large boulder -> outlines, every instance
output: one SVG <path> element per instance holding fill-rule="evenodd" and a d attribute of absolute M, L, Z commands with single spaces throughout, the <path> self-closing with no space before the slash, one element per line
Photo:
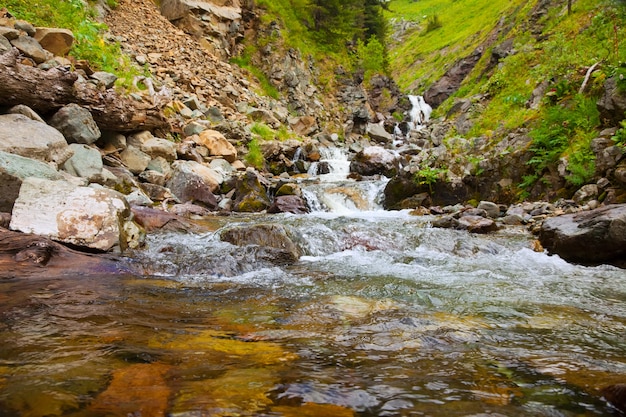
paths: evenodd
<path fill-rule="evenodd" d="M 49 124 L 61 132 L 69 143 L 77 143 L 90 145 L 94 143 L 101 137 L 101 133 L 89 110 L 73 103 L 71 103 L 58 110 L 49 121 Z"/>
<path fill-rule="evenodd" d="M 210 155 L 220 157 L 232 163 L 237 159 L 237 150 L 226 138 L 223 134 L 215 130 L 208 129 L 203 131 L 198 135 L 192 137 L 195 143 L 208 149 Z"/>
<path fill-rule="evenodd" d="M 544 221 L 540 231 L 540 240 L 542 245 L 551 252 L 557 254 L 568 261 L 584 263 L 622 262 L 626 257 L 626 205 L 610 205 L 593 210 L 550 218 Z"/>
<path fill-rule="evenodd" d="M 126 223 L 129 222 L 130 210 L 122 195 L 114 191 L 108 189 L 77 186 L 66 181 L 53 181 L 32 177 L 24 180 L 13 209 L 10 229 L 27 233 L 32 233 L 55 240 L 79 246 L 105 251 L 107 251 L 118 245 L 123 251 L 128 245 L 135 246 L 131 241 L 138 236 L 129 237 L 126 232 L 131 229 Z"/>
<path fill-rule="evenodd" d="M 34 120 L 21 114 L 6 114 L 0 116 L 0 151 L 16 154 L 21 156 L 46 162 L 52 162 L 58 165 L 63 164 L 72 154 L 64 137 L 58 130 L 45 124 Z"/>
<path fill-rule="evenodd" d="M 27 178 L 32 177 L 43 178 L 51 180 L 60 180 L 63 178 L 61 174 L 47 164 L 39 161 L 0 151 L 0 212 L 11 212 L 16 199 L 17 199 L 22 182 Z"/>
<path fill-rule="evenodd" d="M 81 144 L 71 144 L 70 148 L 73 152 L 73 156 L 64 163 L 63 169 L 70 174 L 79 177 L 84 178 L 90 182 L 96 182 L 101 181 L 102 177 L 103 164 L 100 151 L 96 148 Z"/>
<path fill-rule="evenodd" d="M 190 202 L 199 203 L 212 210 L 218 208 L 217 199 L 213 193 L 218 190 L 220 185 L 223 181 L 223 176 L 216 171 L 202 164 L 192 161 L 177 161 L 172 165 L 173 171 L 171 179 L 167 182 L 167 186 L 176 197 L 182 202 Z"/>
<path fill-rule="evenodd" d="M 57 56 L 63 56 L 67 54 L 71 48 L 74 42 L 74 36 L 71 30 L 59 28 L 43 28 L 41 27 L 36 29 L 35 38 L 43 48 Z"/>
<path fill-rule="evenodd" d="M 259 174 L 249 168 L 241 177 L 237 178 L 235 186 L 235 198 L 233 207 L 234 211 L 241 212 L 259 212 L 268 209 L 271 205 L 270 200 L 267 194 L 266 188 L 263 184 L 264 180 Z"/>
<path fill-rule="evenodd" d="M 394 176 L 398 173 L 400 162 L 398 154 L 378 146 L 370 146 L 355 155 L 354 159 L 350 162 L 350 171 L 366 176 L 376 175 L 378 174 L 383 175 L 389 178 Z"/>

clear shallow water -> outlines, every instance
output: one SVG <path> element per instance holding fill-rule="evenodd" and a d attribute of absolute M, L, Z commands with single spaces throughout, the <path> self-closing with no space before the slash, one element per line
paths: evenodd
<path fill-rule="evenodd" d="M 585 267 L 568 264 L 559 258 L 532 251 L 532 238 L 521 229 L 509 228 L 487 237 L 428 227 L 428 218 L 414 217 L 405 212 L 368 211 L 339 214 L 233 216 L 216 220 L 220 228 L 261 222 L 282 224 L 303 255 L 296 264 L 280 267 L 258 257 L 257 252 L 218 241 L 219 230 L 201 235 L 170 233 L 154 235 L 139 260 L 147 272 L 136 276 L 68 277 L 0 280 L 0 416 L 125 416 L 130 413 L 160 416 L 606 416 L 618 415 L 598 394 L 603 386 L 626 381 L 626 271 L 609 266 Z"/>

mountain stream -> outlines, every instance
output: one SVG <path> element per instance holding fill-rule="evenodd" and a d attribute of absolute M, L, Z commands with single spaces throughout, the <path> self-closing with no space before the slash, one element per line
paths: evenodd
<path fill-rule="evenodd" d="M 137 260 L 149 273 L 120 276 L 66 276 L 35 279 L 1 277 L 0 282 L 0 416 L 171 416 L 175 417 L 236 416 L 609 416 L 618 414 L 598 391 L 607 385 L 626 382 L 626 272 L 610 266 L 582 267 L 533 250 L 533 238 L 524 228 L 508 227 L 487 236 L 430 227 L 428 216 L 416 217 L 406 211 L 386 212 L 375 202 L 385 181 L 357 183 L 346 179 L 341 170 L 301 183 L 310 206 L 318 210 L 306 215 L 268 214 L 217 216 L 206 219 L 212 231 L 202 234 L 171 232 L 153 233 Z M 294 264 L 276 265 L 250 248 L 236 247 L 219 239 L 220 231 L 237 225 L 281 224 L 302 255 Z"/>

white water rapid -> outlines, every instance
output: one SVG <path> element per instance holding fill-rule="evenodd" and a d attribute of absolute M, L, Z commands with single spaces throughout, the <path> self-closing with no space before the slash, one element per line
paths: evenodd
<path fill-rule="evenodd" d="M 320 148 L 321 160 L 312 164 L 308 172 L 311 177 L 309 181 L 303 182 L 301 186 L 305 200 L 313 213 L 332 213 L 336 215 L 350 215 L 354 213 L 382 210 L 382 192 L 389 179 L 384 178 L 366 181 L 356 181 L 348 178 L 350 171 L 350 162 L 346 150 L 342 148 Z M 322 166 L 325 173 L 319 172 Z"/>

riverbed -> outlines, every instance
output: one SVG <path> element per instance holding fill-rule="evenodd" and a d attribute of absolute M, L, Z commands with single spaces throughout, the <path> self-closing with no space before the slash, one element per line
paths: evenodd
<path fill-rule="evenodd" d="M 618 414 L 600 395 L 600 388 L 626 380 L 626 272 L 611 266 L 583 267 L 535 250 L 534 239 L 523 227 L 507 227 L 487 236 L 431 227 L 429 216 L 369 209 L 322 211 L 306 215 L 236 215 L 210 217 L 206 233 L 162 232 L 149 235 L 146 249 L 134 255 L 133 261 L 142 273 L 98 276 L 54 276 L 43 278 L 0 277 L 0 416 L 486 416 L 609 416 Z M 276 266 L 256 253 L 219 240 L 221 229 L 256 224 L 282 224 L 302 255 L 296 263 Z"/>

